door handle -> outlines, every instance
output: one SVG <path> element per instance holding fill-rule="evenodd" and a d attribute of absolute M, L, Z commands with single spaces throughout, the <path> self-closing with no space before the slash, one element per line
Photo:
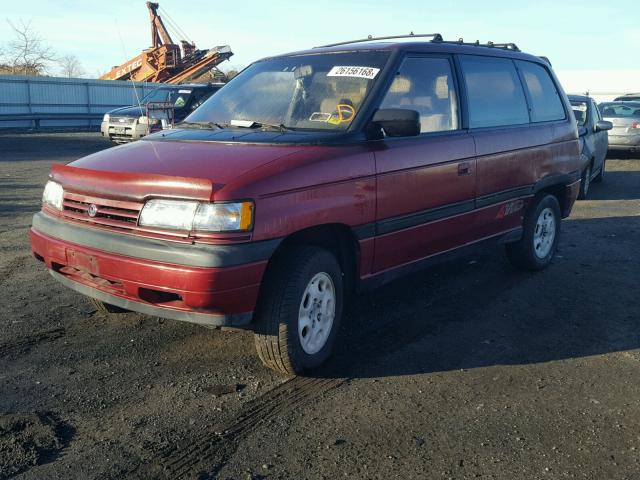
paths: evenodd
<path fill-rule="evenodd" d="M 470 175 L 471 173 L 471 169 L 470 164 L 466 162 L 463 162 L 458 164 L 458 175 L 461 176 L 466 175 Z"/>

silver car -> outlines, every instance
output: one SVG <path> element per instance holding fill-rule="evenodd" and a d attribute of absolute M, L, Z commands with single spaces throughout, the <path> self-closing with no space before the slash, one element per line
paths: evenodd
<path fill-rule="evenodd" d="M 595 102 L 591 97 L 582 95 L 568 95 L 577 123 L 580 139 L 583 162 L 579 194 L 578 199 L 586 199 L 591 182 L 600 182 L 605 178 L 606 156 L 608 148 L 608 132 L 612 127 L 611 122 L 603 120 Z"/>
<path fill-rule="evenodd" d="M 614 101 L 640 101 L 640 93 L 630 93 L 616 98 L 615 97 Z"/>
<path fill-rule="evenodd" d="M 609 150 L 623 150 L 633 152 L 640 151 L 640 101 L 616 101 L 602 103 L 598 106 L 604 119 L 612 122 L 613 128 L 609 133 Z"/>

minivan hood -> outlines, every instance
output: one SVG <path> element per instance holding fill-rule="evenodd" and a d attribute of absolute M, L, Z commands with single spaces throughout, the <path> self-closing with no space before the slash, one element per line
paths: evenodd
<path fill-rule="evenodd" d="M 209 199 L 229 182 L 256 168 L 300 150 L 299 146 L 285 145 L 230 144 L 209 142 L 139 141 L 98 152 L 63 166 L 55 165 L 52 177 L 66 188 L 89 195 L 127 198 L 133 200 L 142 200 L 149 196 L 183 196 L 202 199 L 203 195 Z M 199 185 L 197 193 L 188 193 L 182 189 L 190 183 Z M 172 183 L 176 185 L 176 191 L 171 191 Z"/>
<path fill-rule="evenodd" d="M 134 106 L 127 106 L 121 107 L 107 112 L 110 116 L 129 117 L 133 117 L 138 118 L 146 113 L 144 107 Z"/>

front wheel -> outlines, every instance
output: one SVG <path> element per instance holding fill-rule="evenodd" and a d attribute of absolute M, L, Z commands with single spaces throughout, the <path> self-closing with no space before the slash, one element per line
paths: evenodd
<path fill-rule="evenodd" d="M 334 255 L 323 249 L 315 247 L 296 247 L 278 259 L 265 276 L 263 289 L 256 312 L 256 328 L 254 336 L 257 353 L 264 364 L 275 371 L 288 375 L 295 375 L 319 366 L 330 356 L 341 320 L 344 297 L 342 271 Z"/>
<path fill-rule="evenodd" d="M 528 270 L 541 270 L 548 266 L 554 255 L 559 241 L 561 216 L 559 204 L 555 196 L 548 194 L 535 196 L 525 216 L 523 224 L 523 235 L 521 240 L 506 245 L 507 256 L 511 263 L 518 268 Z"/>

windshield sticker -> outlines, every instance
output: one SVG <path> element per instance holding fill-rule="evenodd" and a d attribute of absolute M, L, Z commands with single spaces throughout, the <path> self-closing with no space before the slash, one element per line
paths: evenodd
<path fill-rule="evenodd" d="M 178 93 L 181 94 L 190 94 L 191 92 L 191 90 L 179 90 Z"/>
<path fill-rule="evenodd" d="M 585 104 L 581 104 L 577 105 L 573 104 L 571 108 L 575 111 L 579 111 L 583 112 L 587 111 L 587 107 Z"/>
<path fill-rule="evenodd" d="M 255 121 L 247 120 L 232 119 L 230 122 L 230 126 L 234 126 L 246 128 L 253 128 L 256 122 Z"/>
<path fill-rule="evenodd" d="M 315 112 L 310 115 L 309 121 L 318 122 L 323 122 L 325 123 L 329 121 L 332 115 L 331 113 Z"/>
<path fill-rule="evenodd" d="M 375 78 L 380 70 L 379 68 L 366 67 L 362 66 L 334 66 L 327 74 L 328 77 L 354 77 L 358 78 L 371 79 Z"/>

